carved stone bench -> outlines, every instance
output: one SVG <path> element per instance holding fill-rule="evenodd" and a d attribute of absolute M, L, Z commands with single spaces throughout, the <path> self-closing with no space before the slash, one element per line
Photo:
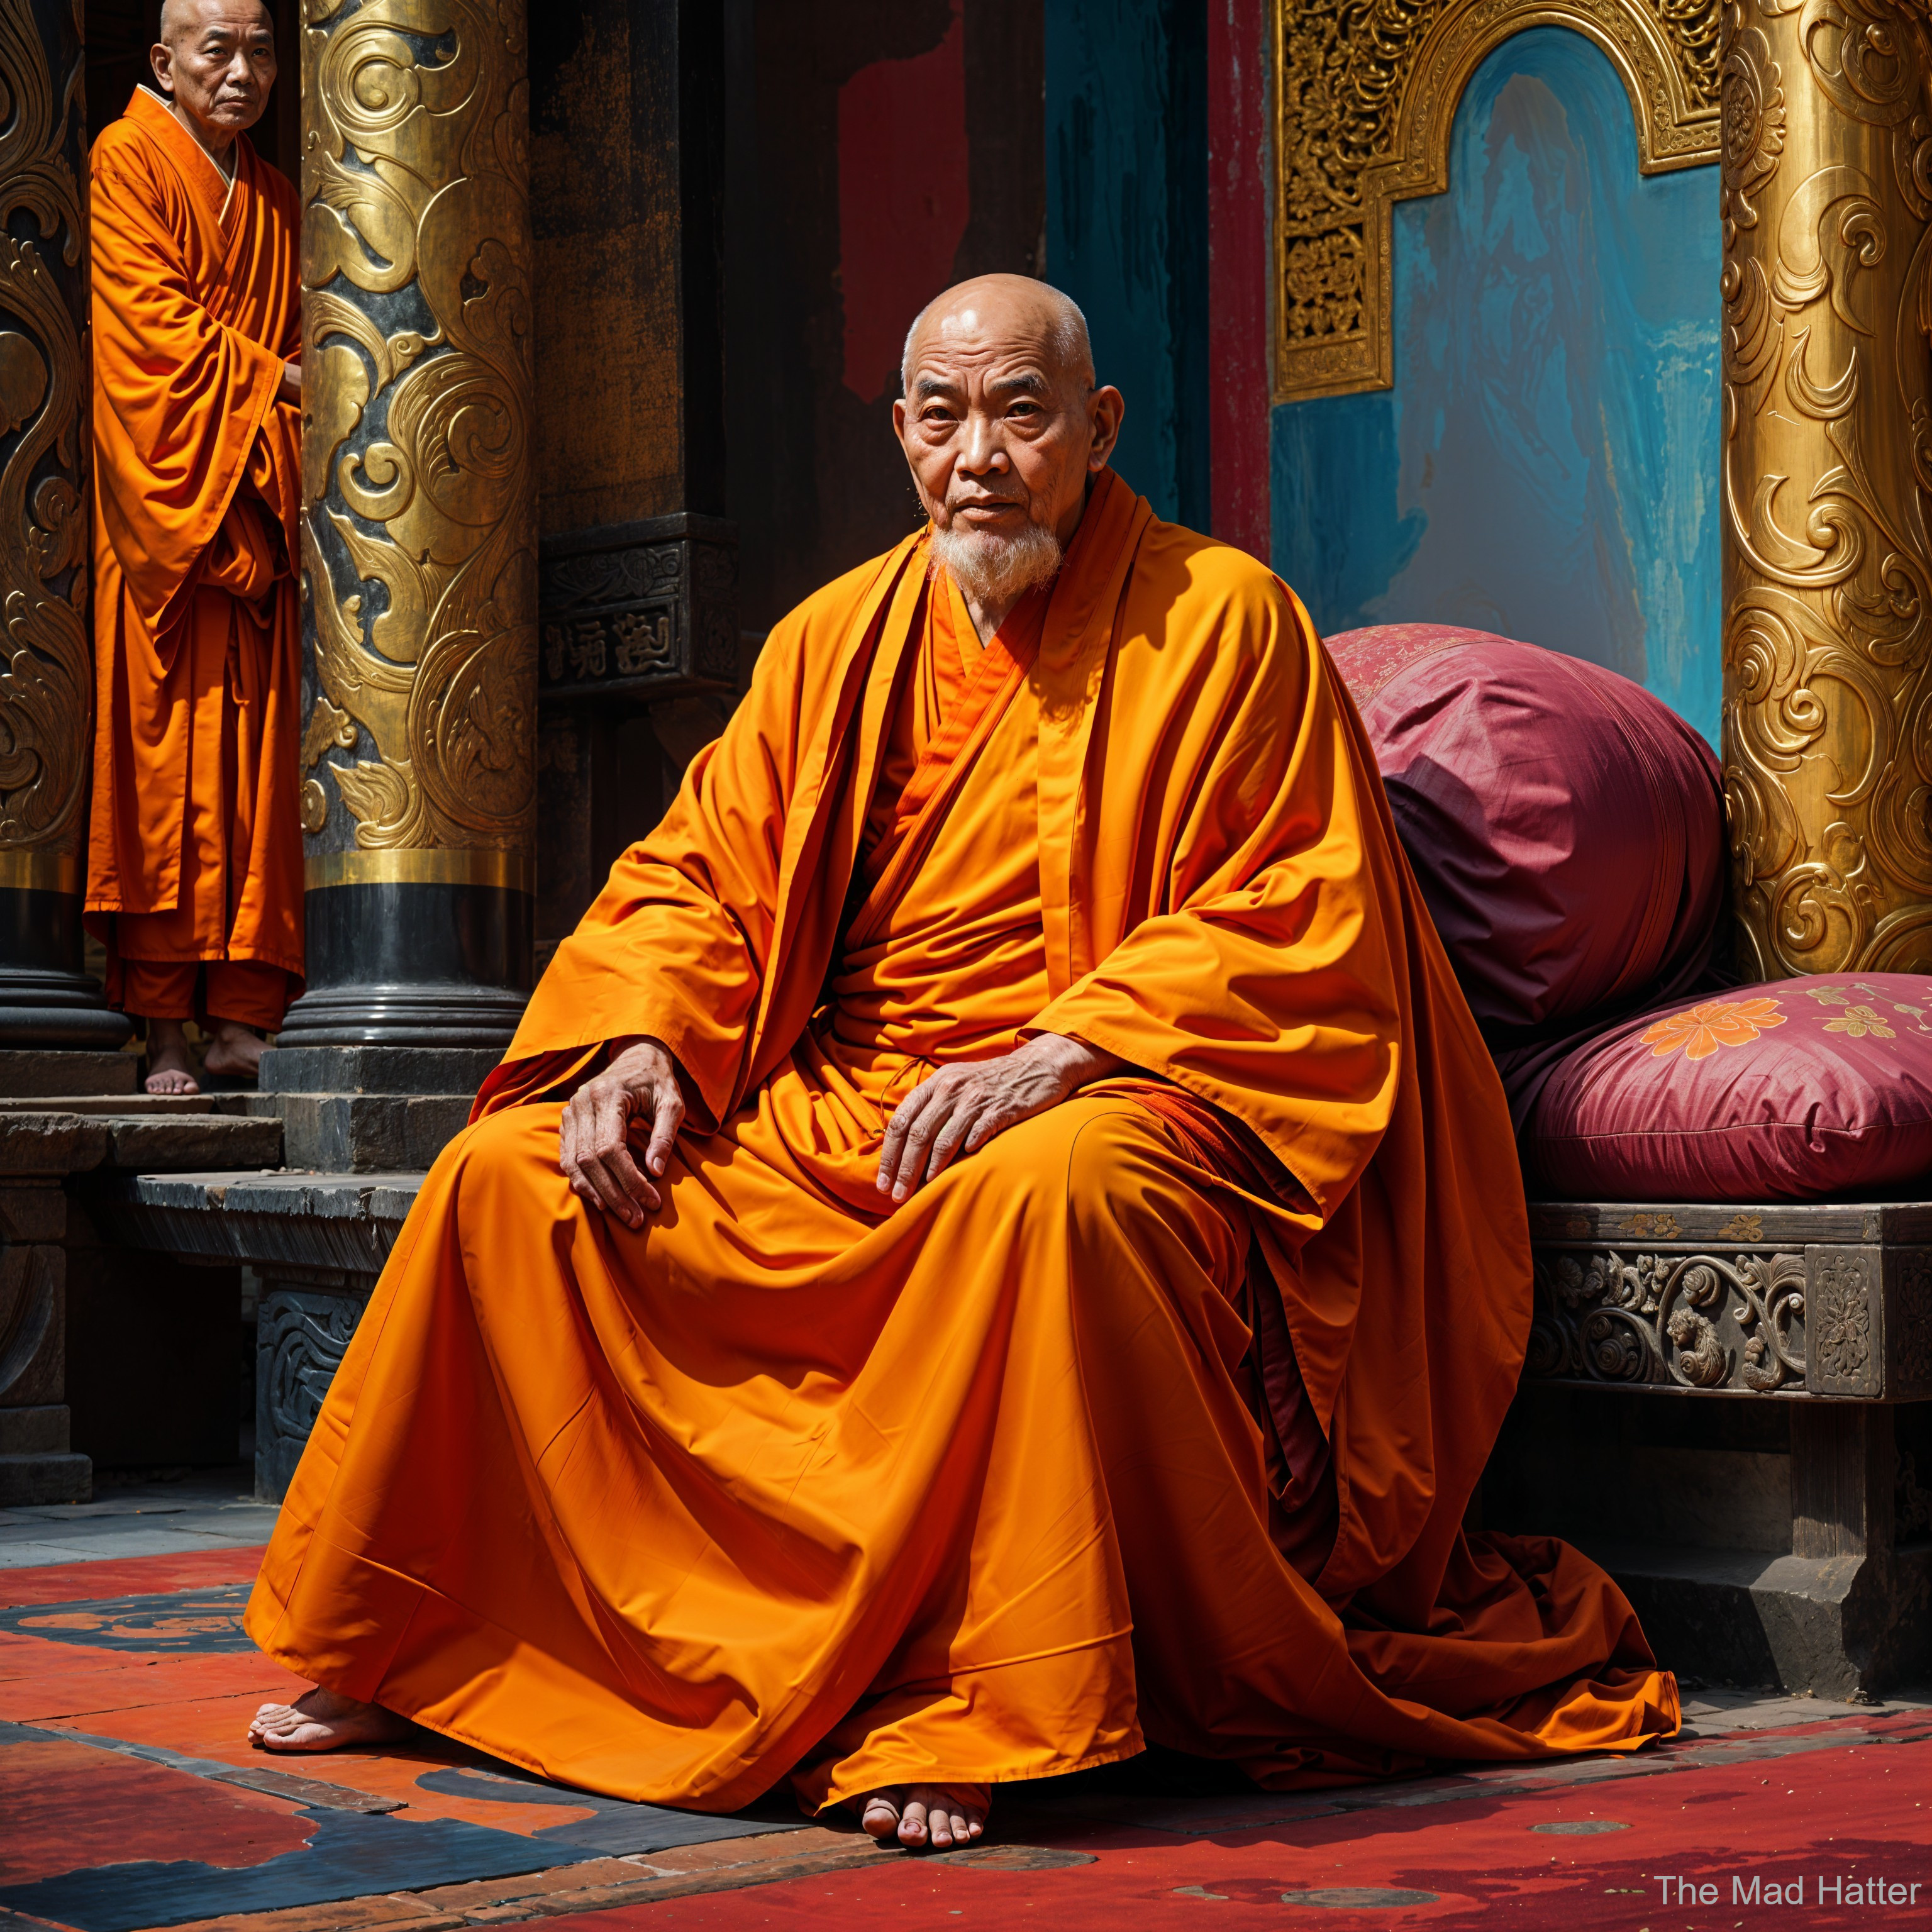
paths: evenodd
<path fill-rule="evenodd" d="M 1693 1674 L 1840 1696 L 1875 1694 L 1932 1669 L 1932 1205 L 1912 1202 L 1721 1206 L 1546 1202 L 1531 1206 L 1536 1304 L 1522 1389 L 1483 1485 L 1483 1518 L 1490 1528 L 1561 1534 L 1603 1561 L 1633 1598 L 1660 1657 Z"/>
<path fill-rule="evenodd" d="M 0 1505 L 88 1500 L 94 1461 L 122 1466 L 232 1461 L 237 1440 L 238 1274 L 135 1255 L 101 1239 L 74 1187 L 115 1169 L 280 1162 L 283 1140 L 279 1122 L 238 1118 L 207 1096 L 158 1098 L 125 1093 L 44 1097 L 0 1095 Z M 122 1061 L 130 1084 L 134 1062 L 121 1055 L 80 1056 Z"/>
<path fill-rule="evenodd" d="M 118 1242 L 211 1266 L 247 1264 L 257 1274 L 255 1492 L 265 1501 L 281 1499 L 342 1356 L 424 1178 L 421 1173 L 325 1174 L 289 1170 L 280 1172 L 115 1174 L 85 1189 L 87 1207 L 97 1225 Z"/>

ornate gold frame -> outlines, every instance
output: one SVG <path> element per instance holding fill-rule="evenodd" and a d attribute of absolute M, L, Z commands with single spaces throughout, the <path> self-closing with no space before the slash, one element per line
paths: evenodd
<path fill-rule="evenodd" d="M 1535 26 L 1567 26 L 1602 48 L 1623 79 L 1634 114 L 1641 170 L 1647 174 L 1714 161 L 1719 158 L 1720 0 L 1274 0 L 1272 43 L 1275 142 L 1274 398 L 1277 403 L 1390 387 L 1393 378 L 1389 286 L 1392 206 L 1396 200 L 1442 192 L 1448 186 L 1448 146 L 1456 110 L 1468 80 L 1484 58 L 1511 35 Z"/>

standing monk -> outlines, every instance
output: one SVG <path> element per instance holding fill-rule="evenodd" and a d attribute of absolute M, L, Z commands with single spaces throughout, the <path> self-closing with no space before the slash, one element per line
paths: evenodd
<path fill-rule="evenodd" d="M 553 1778 L 634 1799 L 729 1810 L 788 1776 L 808 1806 L 852 1804 L 874 1835 L 942 1847 L 978 1834 L 993 1783 L 1072 1772 L 1160 1744 L 1236 1763 L 1273 1788 L 1389 1774 L 1436 1759 L 1519 1759 L 1640 1744 L 1676 1726 L 1677 1695 L 1611 1580 L 1557 1541 L 1464 1532 L 1463 1515 L 1516 1382 L 1532 1313 L 1527 1221 L 1503 1093 L 1402 856 L 1362 729 L 1298 601 L 1250 556 L 1160 520 L 1108 466 L 1123 399 L 1096 382 L 1078 310 L 1042 284 L 999 276 L 955 288 L 914 325 L 897 420 L 928 526 L 816 595 L 771 632 L 748 699 L 554 959 L 471 1125 L 430 1173 L 316 1423 L 253 1596 L 247 1627 L 267 1652 L 323 1687 L 255 1720 L 264 1748 L 304 1751 L 392 1735 L 405 1717 Z"/>
<path fill-rule="evenodd" d="M 197 1091 L 182 1022 L 194 1016 L 211 1036 L 204 1062 L 209 1074 L 249 1076 L 300 984 L 304 951 L 298 790 L 299 615 L 294 555 L 299 501 L 300 326 L 296 190 L 241 136 L 262 116 L 277 72 L 271 17 L 262 0 L 166 0 L 152 58 L 159 92 L 137 87 L 124 116 L 101 133 L 92 156 L 94 627 L 98 709 L 86 922 L 107 947 L 109 999 L 146 1022 L 151 1093 Z"/>

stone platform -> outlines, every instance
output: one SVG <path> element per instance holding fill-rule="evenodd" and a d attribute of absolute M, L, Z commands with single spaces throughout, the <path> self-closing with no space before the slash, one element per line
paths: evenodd
<path fill-rule="evenodd" d="M 1710 1207 L 1678 1204 L 1532 1204 L 1536 1308 L 1521 1390 L 1484 1482 L 1486 1526 L 1562 1535 L 1600 1560 L 1629 1593 L 1659 1652 L 1707 1677 L 1846 1696 L 1868 1696 L 1932 1668 L 1932 1208 L 1915 1202 Z"/>
<path fill-rule="evenodd" d="M 90 1214 L 118 1241 L 205 1265 L 249 1265 L 258 1277 L 254 1476 L 258 1498 L 278 1502 L 284 1493 L 331 1380 L 424 1178 L 421 1173 L 325 1174 L 277 1172 L 105 1175 L 85 1191 Z"/>
<path fill-rule="evenodd" d="M 66 1096 L 0 1095 L 0 1505 L 86 1502 L 92 1482 L 91 1456 L 74 1448 L 77 1413 L 83 1448 L 154 1464 L 231 1460 L 234 1402 L 231 1337 L 241 1295 L 234 1268 L 212 1272 L 104 1243 L 70 1187 L 76 1177 L 206 1166 L 278 1167 L 282 1154 L 280 1122 L 243 1118 L 225 1096 L 153 1097 L 124 1092 L 87 1092 Z M 94 1060 L 134 1063 L 127 1055 L 7 1054 L 16 1075 L 21 1061 Z"/>

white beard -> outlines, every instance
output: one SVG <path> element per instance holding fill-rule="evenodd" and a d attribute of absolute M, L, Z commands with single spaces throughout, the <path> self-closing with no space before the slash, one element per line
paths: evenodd
<path fill-rule="evenodd" d="M 932 531 L 930 550 L 934 562 L 946 568 L 969 599 L 983 608 L 1009 609 L 1029 591 L 1051 580 L 1061 566 L 1064 549 L 1051 530 L 1030 522 L 1022 532 L 1009 536 L 958 527 Z"/>

